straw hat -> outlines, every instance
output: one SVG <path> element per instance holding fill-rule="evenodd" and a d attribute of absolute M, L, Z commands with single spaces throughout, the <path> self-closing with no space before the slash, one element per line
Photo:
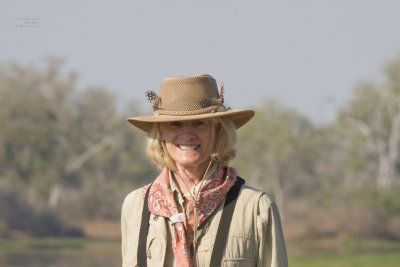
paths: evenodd
<path fill-rule="evenodd" d="M 168 77 L 161 82 L 159 96 L 153 91 L 146 92 L 147 99 L 152 103 L 153 111 L 153 116 L 141 116 L 128 118 L 129 122 L 143 131 L 148 132 L 152 129 L 153 123 L 158 122 L 163 122 L 205 119 L 215 117 L 227 117 L 232 120 L 236 127 L 239 128 L 249 121 L 254 115 L 254 110 L 237 110 L 224 107 L 223 88 L 223 82 L 221 85 L 221 91 L 219 94 L 216 81 L 213 77 L 207 74 L 199 74 L 201 75 L 190 76 Z"/>

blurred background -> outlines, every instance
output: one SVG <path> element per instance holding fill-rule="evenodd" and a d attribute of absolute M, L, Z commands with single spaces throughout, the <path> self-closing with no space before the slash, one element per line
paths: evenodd
<path fill-rule="evenodd" d="M 400 2 L 393 0 L 374 1 L 370 0 L 339 1 L 315 0 L 289 1 L 150 1 L 21 1 L 0 0 L 0 266 L 117 266 L 121 264 L 119 219 L 122 202 L 127 193 L 152 181 L 159 172 L 144 154 L 144 134 L 127 123 L 126 117 L 151 113 L 151 105 L 145 101 L 144 92 L 148 90 L 158 91 L 161 80 L 167 76 L 206 73 L 225 83 L 225 103 L 234 108 L 251 108 L 257 110 L 254 119 L 238 132 L 237 158 L 231 162 L 248 184 L 260 188 L 274 197 L 280 210 L 287 243 L 290 266 L 400 266 Z"/>

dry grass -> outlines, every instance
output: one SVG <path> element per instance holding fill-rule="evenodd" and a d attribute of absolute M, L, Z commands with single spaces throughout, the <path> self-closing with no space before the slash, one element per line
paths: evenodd
<path fill-rule="evenodd" d="M 84 233 L 85 236 L 89 238 L 110 238 L 114 239 L 116 238 L 120 238 L 121 234 L 120 229 L 120 222 L 118 221 L 112 221 L 99 220 L 95 221 L 89 221 L 81 224 L 80 227 Z"/>

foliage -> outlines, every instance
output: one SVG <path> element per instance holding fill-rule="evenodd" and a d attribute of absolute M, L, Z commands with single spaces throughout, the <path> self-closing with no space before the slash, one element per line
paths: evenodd
<path fill-rule="evenodd" d="M 153 167 L 143 154 L 143 143 L 144 137 L 127 125 L 125 118 L 116 112 L 115 97 L 105 88 L 90 88 L 80 91 L 75 90 L 75 73 L 63 74 L 61 61 L 51 58 L 45 67 L 24 66 L 14 63 L 0 65 L 0 183 L 13 191 L 27 221 L 35 220 L 29 214 L 40 214 L 38 220 L 48 221 L 47 227 L 62 225 L 56 220 L 77 220 L 99 218 L 117 219 L 119 215 L 120 205 L 124 196 L 129 191 L 154 177 Z M 18 227 L 1 216 L 3 228 Z M 37 228 L 38 233 L 43 231 Z"/>
<path fill-rule="evenodd" d="M 65 73 L 61 60 L 50 58 L 44 66 L 24 66 L 14 63 L 0 64 L 0 236 L 8 236 L 22 233 L 34 236 L 45 236 L 80 235 L 79 229 L 74 228 L 89 220 L 119 220 L 121 203 L 128 192 L 153 180 L 158 171 L 144 154 L 144 134 L 126 123 L 126 115 L 139 115 L 141 111 L 137 102 L 133 101 L 123 109 L 117 107 L 116 97 L 106 88 L 94 87 L 77 90 L 76 85 L 76 73 Z M 386 80 L 380 84 L 365 82 L 355 88 L 353 97 L 339 110 L 337 121 L 327 125 L 316 125 L 305 116 L 273 100 L 267 100 L 257 107 L 255 117 L 244 127 L 238 131 L 237 157 L 231 163 L 248 184 L 263 190 L 275 197 L 283 219 L 285 233 L 290 236 L 333 237 L 341 235 L 379 237 L 400 239 L 400 201 L 398 145 L 400 133 L 400 59 L 396 59 L 384 70 Z"/>
<path fill-rule="evenodd" d="M 400 124 L 400 56 L 388 64 L 384 70 L 385 80 L 379 84 L 375 84 L 371 82 L 366 82 L 362 83 L 355 88 L 353 97 L 339 112 L 339 123 L 342 128 L 344 137 L 348 142 L 346 149 L 349 151 L 349 159 L 353 162 L 358 162 L 362 164 L 352 164 L 353 167 L 358 167 L 358 169 L 368 169 L 375 173 L 377 186 L 388 188 L 395 182 L 397 174 L 397 166 L 399 162 Z"/>
<path fill-rule="evenodd" d="M 256 114 L 253 120 L 244 128 L 239 130 L 239 136 L 238 155 L 233 164 L 238 167 L 240 173 L 246 174 L 245 178 L 253 185 L 263 189 L 273 194 L 280 208 L 282 217 L 285 217 L 287 207 L 285 203 L 291 202 L 290 200 L 301 198 L 310 194 L 318 184 L 318 180 L 314 179 L 315 173 L 315 163 L 320 154 L 323 150 L 324 144 L 319 139 L 319 134 L 309 120 L 295 111 L 284 107 L 276 101 L 268 101 L 263 104 L 261 108 L 256 109 Z"/>

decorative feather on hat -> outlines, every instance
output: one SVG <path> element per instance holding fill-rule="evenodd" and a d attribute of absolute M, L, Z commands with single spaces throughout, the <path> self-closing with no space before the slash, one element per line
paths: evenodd
<path fill-rule="evenodd" d="M 152 105 L 153 111 L 153 116 L 147 116 L 131 117 L 127 120 L 135 126 L 148 133 L 152 128 L 154 123 L 158 122 L 162 122 L 205 119 L 215 117 L 226 117 L 232 120 L 236 127 L 239 128 L 249 121 L 254 115 L 254 110 L 237 110 L 224 107 L 224 82 L 221 83 L 221 89 L 219 94 L 216 81 L 213 77 L 207 74 L 199 74 L 201 75 L 188 76 L 168 77 L 161 82 L 159 95 L 152 91 L 146 91 L 146 97 Z"/>

